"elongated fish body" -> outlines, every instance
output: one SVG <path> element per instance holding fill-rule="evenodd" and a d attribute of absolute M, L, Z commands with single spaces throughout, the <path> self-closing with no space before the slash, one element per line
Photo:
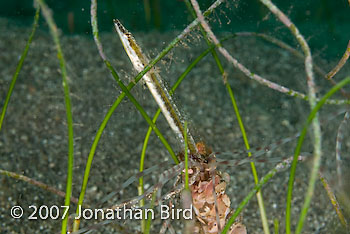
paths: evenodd
<path fill-rule="evenodd" d="M 158 74 L 151 71 L 150 71 L 143 76 L 144 81 L 161 110 L 171 128 L 175 133 L 182 143 L 184 142 L 184 131 L 183 126 L 184 122 L 182 118 L 178 109 L 174 103 L 161 78 Z M 136 41 L 129 31 L 121 24 L 119 20 L 114 20 L 115 28 L 119 36 L 124 48 L 128 55 L 133 65 L 137 72 L 141 72 L 149 62 L 147 58 L 143 54 L 141 48 L 137 45 Z M 188 131 L 187 135 L 188 137 L 188 144 L 189 148 L 192 153 L 196 153 L 197 152 L 193 138 Z"/>

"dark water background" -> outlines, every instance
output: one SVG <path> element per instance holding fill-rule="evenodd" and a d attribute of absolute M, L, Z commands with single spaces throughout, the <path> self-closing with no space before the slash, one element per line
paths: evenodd
<path fill-rule="evenodd" d="M 281 10 L 287 14 L 298 27 L 304 35 L 309 35 L 308 39 L 312 49 L 320 51 L 329 58 L 341 56 L 350 36 L 350 9 L 348 1 L 344 0 L 339 1 L 329 0 L 311 0 L 307 1 L 293 0 L 289 1 L 281 0 L 275 0 L 274 2 Z M 168 0 L 164 1 L 160 0 L 104 0 L 98 2 L 99 27 L 101 31 L 112 31 L 112 19 L 117 18 L 121 20 L 127 28 L 131 28 L 135 31 L 142 31 L 147 32 L 155 30 L 163 32 L 176 29 L 180 30 L 184 28 L 186 24 L 190 22 L 191 18 L 187 12 L 184 1 L 178 0 Z M 237 32 L 242 31 L 267 32 L 271 32 L 271 28 L 281 27 L 281 23 L 276 20 L 258 0 L 250 0 L 246 1 L 232 1 L 234 9 L 225 16 L 230 20 L 230 24 L 223 23 L 219 30 L 224 31 Z M 60 1 L 48 0 L 47 3 L 54 13 L 54 18 L 58 26 L 65 34 L 91 34 L 90 19 L 90 1 L 86 0 L 68 0 Z M 18 24 L 31 25 L 34 12 L 32 1 L 16 0 L 7 1 L 0 0 L 0 16 L 7 17 L 15 19 Z M 199 1 L 202 9 L 207 9 L 213 1 L 209 0 Z M 282 40 L 291 40 L 289 34 L 275 32 Z"/>

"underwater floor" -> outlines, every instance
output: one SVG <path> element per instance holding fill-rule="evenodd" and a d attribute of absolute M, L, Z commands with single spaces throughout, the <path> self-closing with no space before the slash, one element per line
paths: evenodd
<path fill-rule="evenodd" d="M 65 191 L 67 165 L 67 130 L 62 81 L 54 44 L 49 34 L 38 29 L 17 81 L 0 134 L 0 169 L 18 173 Z M 78 198 L 88 154 L 96 132 L 109 108 L 121 92 L 118 86 L 102 62 L 91 36 L 61 36 L 61 43 L 66 60 L 71 94 L 74 126 L 74 169 L 73 196 Z M 105 207 L 137 195 L 137 181 L 122 191 L 121 184 L 138 172 L 140 154 L 148 125 L 126 97 L 108 123 L 96 151 L 91 170 L 85 202 L 93 207 Z M 175 100 L 181 112 L 189 122 L 189 127 L 196 141 L 203 141 L 215 151 L 222 152 L 243 151 L 240 155 L 224 155 L 228 159 L 241 159 L 246 157 L 244 145 L 230 99 L 214 60 L 209 54 L 193 68 L 175 93 Z M 252 148 L 264 146 L 293 135 L 301 130 L 309 112 L 309 107 L 306 101 L 284 95 L 252 81 L 234 68 L 221 57 L 240 110 L 250 144 Z M 24 182 L 0 175 L 0 205 L 1 233 L 59 233 L 62 220 L 28 220 L 31 210 L 30 205 L 43 206 L 63 205 L 63 198 Z M 287 52 L 256 37 L 236 37 L 223 44 L 236 58 L 253 72 L 287 87 L 306 93 L 307 89 L 303 61 Z M 4 19 L 0 19 L 0 106 L 2 106 L 13 74 L 29 33 L 30 28 L 22 28 Z M 168 85 L 172 85 L 186 68 L 206 47 L 198 32 L 193 32 L 156 66 L 159 73 Z M 339 221 L 322 184 L 318 180 L 303 233 L 341 233 Z M 345 110 L 345 106 L 326 105 L 321 112 L 323 139 L 323 149 L 322 171 L 333 188 L 337 189 L 335 154 L 336 133 L 344 114 L 334 117 L 333 111 Z M 274 177 L 263 188 L 263 196 L 271 230 L 274 218 L 279 220 L 282 234 L 284 229 L 286 195 L 289 171 L 285 170 Z M 231 179 L 227 192 L 231 200 L 231 207 L 235 208 L 255 185 L 249 163 L 241 166 L 218 167 L 220 171 L 229 173 Z M 126 85 L 131 81 L 135 73 L 119 40 L 114 32 L 100 34 L 106 54 Z M 311 162 L 307 160 L 298 165 L 292 204 L 292 225 L 297 222 L 307 186 Z M 180 32 L 154 33 L 135 33 L 135 37 L 148 57 L 152 58 Z M 263 233 L 257 201 L 255 196 L 243 211 L 243 219 L 249 233 Z M 146 168 L 171 158 L 157 137 L 153 133 L 147 151 Z M 97 233 L 130 233 L 140 229 L 139 221 L 116 221 L 116 224 L 103 225 L 97 229 Z M 139 83 L 132 92 L 151 117 L 156 112 L 156 105 L 148 91 Z M 272 158 L 292 157 L 296 144 L 296 139 L 261 157 Z M 182 148 L 164 119 L 160 117 L 157 126 L 178 153 Z M 334 67 L 338 60 L 329 61 L 315 53 L 315 63 L 327 72 Z M 145 177 L 145 182 L 148 186 L 157 183 L 160 173 L 168 168 L 158 168 Z M 260 178 L 276 165 L 276 161 L 256 164 Z M 20 219 L 10 218 L 10 208 L 16 205 L 24 206 L 24 216 Z M 318 91 L 323 94 L 332 86 L 317 74 Z M 349 131 L 344 131 L 343 154 L 344 160 L 349 157 Z M 312 151 L 311 135 L 308 135 L 302 151 L 310 159 Z M 350 67 L 346 66 L 335 78 L 339 81 L 349 74 Z M 155 220 L 152 232 L 159 232 L 160 220 Z M 115 196 L 101 205 L 101 201 L 112 192 L 116 192 Z M 181 223 L 174 222 L 177 232 L 181 233 Z M 80 227 L 88 227 L 96 222 L 83 222 Z M 173 180 L 163 189 L 164 193 L 171 189 Z M 350 168 L 344 161 L 344 171 Z M 125 229 L 120 230 L 119 224 Z M 333 98 L 343 98 L 339 95 Z"/>

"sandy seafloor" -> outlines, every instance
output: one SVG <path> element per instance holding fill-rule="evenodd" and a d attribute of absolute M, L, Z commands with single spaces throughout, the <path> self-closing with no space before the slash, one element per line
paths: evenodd
<path fill-rule="evenodd" d="M 49 34 L 38 29 L 16 84 L 0 136 L 0 168 L 21 174 L 55 187 L 65 191 L 67 164 L 67 128 L 61 76 L 53 42 Z M 66 60 L 71 93 L 74 127 L 74 174 L 73 195 L 78 198 L 88 154 L 97 130 L 109 108 L 121 92 L 101 60 L 91 36 L 62 36 L 61 41 Z M 92 166 L 85 201 L 93 207 L 104 207 L 137 195 L 136 181 L 124 191 L 120 190 L 122 183 L 137 172 L 142 145 L 148 125 L 129 101 L 125 98 L 110 120 L 100 140 Z M 208 55 L 189 74 L 176 92 L 175 100 L 184 116 L 190 121 L 190 129 L 196 141 L 204 141 L 216 151 L 225 152 L 245 149 L 230 99 L 213 59 Z M 253 148 L 267 145 L 294 134 L 302 128 L 310 109 L 307 102 L 272 90 L 250 80 L 226 62 L 223 62 L 229 81 L 235 94 L 250 143 Z M 63 205 L 63 198 L 29 184 L 1 175 L 0 186 L 0 233 L 59 233 L 62 220 L 28 220 L 31 205 Z M 256 38 L 247 37 L 233 39 L 223 44 L 236 58 L 253 72 L 293 89 L 306 93 L 307 89 L 303 61 L 276 47 Z M 30 29 L 18 27 L 5 19 L 0 19 L 0 106 L 2 106 L 15 68 L 26 42 Z M 206 47 L 196 31 L 170 52 L 158 65 L 159 71 L 167 84 L 172 84 L 185 69 Z M 342 233 L 337 216 L 319 180 L 302 233 Z M 262 190 L 271 231 L 273 226 L 273 219 L 278 218 L 283 234 L 288 171 L 283 171 L 275 176 Z M 322 171 L 327 177 L 334 189 L 338 189 L 335 171 L 335 139 L 337 129 L 343 117 L 341 115 L 322 125 L 323 139 L 323 150 Z M 230 174 L 231 180 L 227 190 L 233 208 L 239 204 L 254 184 L 250 166 L 246 164 L 238 167 L 220 167 L 219 169 Z M 112 32 L 102 34 L 101 38 L 106 54 L 126 84 L 135 74 L 116 34 Z M 298 165 L 292 208 L 292 224 L 296 224 L 308 182 L 311 162 L 305 162 Z M 136 38 L 149 56 L 153 58 L 178 32 L 161 33 L 154 32 L 146 34 L 135 33 Z M 243 211 L 244 222 L 249 233 L 263 233 L 257 202 L 255 196 Z M 146 168 L 171 158 L 161 143 L 153 133 L 147 151 Z M 132 233 L 140 229 L 139 221 L 118 221 L 95 230 L 99 233 Z M 132 92 L 150 116 L 154 114 L 156 106 L 148 91 L 138 84 Z M 182 148 L 162 116 L 156 124 L 177 152 Z M 264 156 L 277 158 L 291 156 L 296 144 L 295 140 Z M 344 171 L 349 169 L 345 162 L 349 160 L 349 134 L 345 133 L 343 144 Z M 328 72 L 338 61 L 328 61 L 316 54 L 315 62 Z M 326 105 L 321 112 L 321 119 L 331 118 L 333 112 L 346 107 Z M 24 207 L 25 215 L 20 219 L 10 218 L 10 208 L 15 205 Z M 323 94 L 332 86 L 320 76 L 316 74 L 317 90 Z M 164 168 L 159 168 L 145 178 L 147 185 L 155 184 Z M 261 163 L 256 165 L 260 177 L 277 163 Z M 312 151 L 309 134 L 302 150 L 308 156 Z M 117 192 L 113 199 L 101 205 L 101 200 L 111 192 Z M 348 64 L 334 79 L 339 80 L 349 72 Z M 157 219 L 151 233 L 158 233 L 161 222 Z M 181 233 L 181 223 L 172 221 L 177 233 Z M 83 221 L 81 227 L 93 226 L 93 221 Z M 243 154 L 226 158 L 245 158 Z M 172 182 L 162 192 L 170 191 Z M 124 226 L 125 231 L 119 231 L 118 225 Z"/>

